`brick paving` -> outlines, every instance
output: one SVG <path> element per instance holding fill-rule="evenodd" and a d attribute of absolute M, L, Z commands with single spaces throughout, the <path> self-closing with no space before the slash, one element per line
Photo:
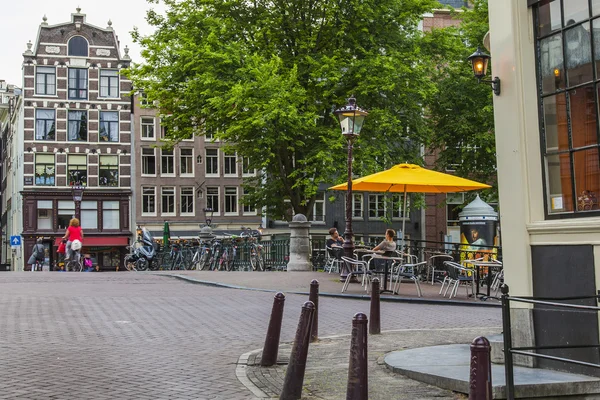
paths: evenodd
<path fill-rule="evenodd" d="M 236 378 L 236 363 L 240 355 L 262 346 L 273 298 L 273 293 L 193 285 L 168 277 L 135 273 L 8 273 L 0 273 L 0 365 L 3 378 L 0 382 L 0 399 L 252 399 L 256 397 Z M 500 309 L 391 303 L 383 303 L 382 308 L 382 329 L 422 329 L 500 326 Z M 351 317 L 357 312 L 368 312 L 369 303 L 365 301 L 322 297 L 320 303 L 320 336 L 349 333 Z M 301 306 L 307 296 L 287 295 L 281 341 L 289 343 L 293 338 Z"/>

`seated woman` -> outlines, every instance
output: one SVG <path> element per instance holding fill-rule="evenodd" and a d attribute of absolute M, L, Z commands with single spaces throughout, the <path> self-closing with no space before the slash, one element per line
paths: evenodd
<path fill-rule="evenodd" d="M 396 242 L 394 242 L 395 231 L 392 229 L 386 229 L 385 239 L 380 244 L 376 246 L 373 250 L 378 251 L 385 251 L 384 256 L 393 256 L 395 255 L 394 251 L 396 250 Z"/>

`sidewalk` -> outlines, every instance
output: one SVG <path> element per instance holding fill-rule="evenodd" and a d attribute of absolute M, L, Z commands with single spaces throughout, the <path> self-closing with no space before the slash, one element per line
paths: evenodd
<path fill-rule="evenodd" d="M 157 271 L 152 273 L 180 278 L 195 283 L 240 289 L 304 294 L 308 294 L 310 287 L 310 282 L 315 278 L 319 283 L 319 291 L 321 296 L 329 296 L 370 299 L 370 297 L 359 283 L 350 284 L 348 290 L 341 294 L 342 284 L 339 279 L 339 274 L 309 271 L 305 272 L 281 272 L 269 271 L 265 272 L 185 271 Z M 381 295 L 382 301 L 396 301 L 416 303 L 424 303 L 446 305 L 462 305 L 492 307 L 500 307 L 500 302 L 494 299 L 484 301 L 467 296 L 465 288 L 459 288 L 458 295 L 450 300 L 439 294 L 441 284 L 432 285 L 426 282 L 421 282 L 421 289 L 424 297 L 418 298 L 414 282 L 401 282 L 398 296 L 388 293 Z"/>
<path fill-rule="evenodd" d="M 478 328 L 388 331 L 378 335 L 368 335 L 369 400 L 466 399 L 467 396 L 442 389 L 412 380 L 388 370 L 383 363 L 383 356 L 392 351 L 435 345 L 461 343 L 469 343 L 477 336 L 488 336 L 499 333 L 501 328 Z M 304 382 L 303 400 L 315 399 L 336 400 L 345 398 L 347 385 L 350 339 L 349 335 L 320 339 L 317 343 L 310 343 Z M 260 367 L 261 350 L 256 350 L 241 357 L 238 363 L 238 378 L 259 398 L 279 398 L 282 388 L 291 349 L 291 344 L 280 345 L 278 365 L 271 367 Z"/>

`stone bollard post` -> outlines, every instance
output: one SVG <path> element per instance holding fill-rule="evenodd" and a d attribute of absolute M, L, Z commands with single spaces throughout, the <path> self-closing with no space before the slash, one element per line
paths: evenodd
<path fill-rule="evenodd" d="M 484 337 L 476 337 L 470 346 L 471 354 L 469 392 L 469 400 L 492 400 L 491 346 L 488 340 Z"/>
<path fill-rule="evenodd" d="M 309 299 L 315 306 L 313 316 L 312 326 L 311 333 L 311 342 L 316 342 L 318 339 L 318 312 L 319 290 L 319 284 L 318 280 L 314 279 L 311 281 Z"/>
<path fill-rule="evenodd" d="M 290 243 L 289 252 L 290 250 L 289 261 L 287 267 L 287 271 L 312 271 L 312 265 L 310 261 L 310 254 L 311 250 L 310 245 L 309 232 L 311 224 L 303 214 L 296 214 L 293 219 L 289 224 L 290 232 Z"/>
<path fill-rule="evenodd" d="M 262 354 L 261 362 L 261 366 L 271 366 L 276 364 L 278 355 L 279 343 L 284 308 L 285 296 L 283 293 L 279 292 L 274 296 L 273 306 Z"/>
<path fill-rule="evenodd" d="M 367 325 L 368 321 L 366 315 L 362 313 L 356 313 L 352 322 L 352 333 L 349 364 L 347 390 L 346 400 L 368 400 L 368 369 L 367 346 Z"/>
<path fill-rule="evenodd" d="M 307 301 L 303 305 L 289 362 L 285 378 L 282 392 L 280 396 L 280 400 L 297 400 L 301 399 L 303 383 L 306 365 L 307 356 L 309 345 L 312 321 L 314 309 L 314 305 L 311 301 Z"/>
<path fill-rule="evenodd" d="M 369 334 L 381 334 L 380 321 L 380 282 L 378 278 L 374 278 L 372 281 L 371 300 L 370 305 L 369 328 Z"/>

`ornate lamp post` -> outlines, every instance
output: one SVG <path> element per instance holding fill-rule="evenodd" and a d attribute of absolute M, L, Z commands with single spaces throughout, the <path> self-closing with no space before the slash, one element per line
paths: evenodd
<path fill-rule="evenodd" d="M 212 208 L 204 208 L 203 211 L 205 216 L 205 220 L 206 226 L 211 226 L 212 219 L 214 211 Z"/>
<path fill-rule="evenodd" d="M 81 203 L 85 187 L 86 186 L 82 185 L 80 181 L 77 181 L 76 183 L 72 185 L 71 190 L 73 198 L 75 205 L 75 218 L 79 219 L 80 221 L 81 217 Z"/>
<path fill-rule="evenodd" d="M 368 112 L 362 109 L 356 105 L 356 99 L 351 97 L 346 105 L 334 111 L 334 113 L 339 118 L 342 134 L 346 139 L 348 143 L 347 168 L 348 168 L 347 185 L 346 210 L 346 225 L 344 235 L 344 245 L 343 243 L 344 254 L 346 257 L 353 258 L 354 245 L 353 241 L 352 220 L 352 154 L 354 141 L 359 135 Z M 344 270 L 342 277 L 346 274 Z"/>
<path fill-rule="evenodd" d="M 477 79 L 479 83 L 490 83 L 493 91 L 495 95 L 500 95 L 501 91 L 501 85 L 500 80 L 497 76 L 492 80 L 486 80 L 484 79 L 487 73 L 488 64 L 491 57 L 483 51 L 478 47 L 477 51 L 467 58 L 471 63 L 474 75 Z"/>

